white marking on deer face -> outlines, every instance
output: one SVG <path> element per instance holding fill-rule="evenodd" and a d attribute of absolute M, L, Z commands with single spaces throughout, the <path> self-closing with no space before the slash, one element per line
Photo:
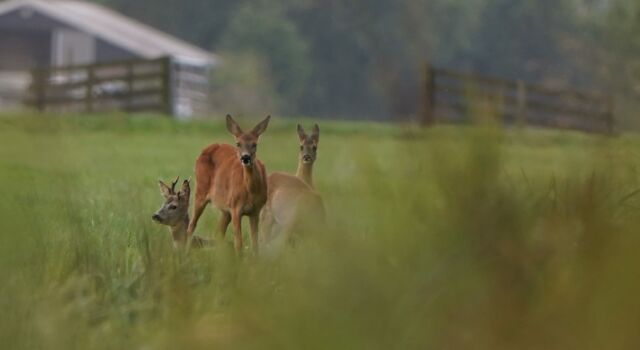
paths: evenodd
<path fill-rule="evenodd" d="M 250 167 L 255 163 L 257 148 L 259 137 L 266 129 L 270 120 L 270 116 L 267 116 L 264 120 L 254 127 L 252 131 L 247 133 L 244 132 L 230 115 L 227 115 L 226 119 L 228 131 L 235 137 L 238 156 L 238 158 L 242 165 L 246 167 Z"/>
<path fill-rule="evenodd" d="M 312 130 L 312 134 L 310 135 L 306 134 L 304 130 L 300 124 L 297 128 L 300 144 L 300 151 L 299 155 L 302 162 L 306 164 L 311 164 L 316 161 L 317 156 L 317 152 L 319 140 L 319 128 L 317 124 L 315 124 Z"/>
<path fill-rule="evenodd" d="M 242 165 L 247 167 L 251 166 L 254 162 L 256 157 L 257 147 L 257 143 L 258 139 L 253 137 L 248 134 L 246 134 L 236 138 L 236 145 L 239 159 Z"/>

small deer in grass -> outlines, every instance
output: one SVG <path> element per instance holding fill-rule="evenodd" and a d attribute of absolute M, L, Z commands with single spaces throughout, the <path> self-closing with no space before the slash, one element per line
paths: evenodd
<path fill-rule="evenodd" d="M 298 165 L 296 175 L 297 177 L 307 183 L 310 187 L 314 188 L 313 179 L 313 168 L 317 155 L 317 151 L 319 140 L 319 136 L 320 132 L 318 124 L 314 124 L 311 135 L 307 135 L 301 125 L 297 124 L 297 130 L 300 146 Z"/>
<path fill-rule="evenodd" d="M 188 211 L 189 207 L 190 187 L 189 180 L 184 180 L 180 191 L 176 192 L 175 187 L 179 178 L 177 177 L 168 187 L 163 181 L 158 181 L 161 193 L 165 200 L 161 207 L 152 215 L 152 219 L 156 222 L 170 227 L 173 243 L 175 248 L 185 247 L 188 239 L 187 230 L 189 219 Z M 200 248 L 211 244 L 208 240 L 195 236 L 192 239 L 191 246 Z"/>
<path fill-rule="evenodd" d="M 298 165 L 296 176 L 277 172 L 268 176 L 268 199 L 261 215 L 261 231 L 267 240 L 274 237 L 274 228 L 278 227 L 285 237 L 286 241 L 291 242 L 293 238 L 292 233 L 299 231 L 316 230 L 323 226 L 325 219 L 325 208 L 321 197 L 313 188 L 313 166 L 317 157 L 317 151 L 319 140 L 319 127 L 315 123 L 311 135 L 307 135 L 302 127 L 298 124 L 297 129 L 300 146 Z"/>
<path fill-rule="evenodd" d="M 243 246 L 242 239 L 241 220 L 244 215 L 249 217 L 252 246 L 254 253 L 258 254 L 258 229 L 260 212 L 267 200 L 267 180 L 265 167 L 256 157 L 257 148 L 259 137 L 266 129 L 270 119 L 269 115 L 249 132 L 245 133 L 229 114 L 226 118 L 227 129 L 235 137 L 236 147 L 226 144 L 212 144 L 202 151 L 195 164 L 196 189 L 193 212 L 193 216 L 188 227 L 188 235 L 193 233 L 206 205 L 210 202 L 220 211 L 217 234 L 219 238 L 223 238 L 229 223 L 233 223 L 234 237 L 234 245 L 236 252 L 240 254 Z"/>

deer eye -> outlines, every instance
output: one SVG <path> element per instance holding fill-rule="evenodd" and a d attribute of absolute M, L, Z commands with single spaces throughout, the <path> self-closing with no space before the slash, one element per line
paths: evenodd
<path fill-rule="evenodd" d="M 253 143 L 252 146 L 253 149 L 256 149 L 257 148 L 257 144 L 255 143 Z"/>
<path fill-rule="evenodd" d="M 301 144 L 300 146 L 300 151 L 304 150 L 303 149 L 303 147 Z"/>
<path fill-rule="evenodd" d="M 317 150 L 317 146 L 314 145 L 313 147 L 313 151 L 316 151 Z"/>
<path fill-rule="evenodd" d="M 171 205 L 167 208 L 170 210 L 174 210 L 178 207 L 175 205 Z"/>
<path fill-rule="evenodd" d="M 241 145 L 239 142 L 235 144 L 237 145 L 236 146 L 239 148 Z"/>

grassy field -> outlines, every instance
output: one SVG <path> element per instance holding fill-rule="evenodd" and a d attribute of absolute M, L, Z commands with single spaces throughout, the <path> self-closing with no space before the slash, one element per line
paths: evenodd
<path fill-rule="evenodd" d="M 0 348 L 7 349 L 268 349 L 637 349 L 640 344 L 640 193 L 640 138 L 629 134 L 612 139 L 569 132 L 441 126 L 426 131 L 380 124 L 321 122 L 319 157 L 315 168 L 316 186 L 326 202 L 330 229 L 276 256 L 237 259 L 226 245 L 186 255 L 173 252 L 167 228 L 154 224 L 149 218 L 162 201 L 155 181 L 192 175 L 193 162 L 200 150 L 211 142 L 232 142 L 221 121 L 181 123 L 155 116 L 59 117 L 0 116 L 0 180 L 3 186 L 0 213 Z M 261 139 L 258 154 L 269 170 L 295 171 L 298 146 L 294 121 L 276 119 Z M 198 235 L 211 236 L 217 214 L 208 209 L 198 227 Z M 243 126 L 254 122 L 240 119 Z"/>

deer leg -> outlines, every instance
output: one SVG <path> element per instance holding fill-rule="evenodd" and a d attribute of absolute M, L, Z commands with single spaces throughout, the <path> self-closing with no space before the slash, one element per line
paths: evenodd
<path fill-rule="evenodd" d="M 195 230 L 197 223 L 205 208 L 209 201 L 205 196 L 197 195 L 194 201 L 194 207 L 191 220 L 188 226 L 187 232 L 187 236 L 189 239 Z"/>
<path fill-rule="evenodd" d="M 231 218 L 233 226 L 234 232 L 234 245 L 236 252 L 236 254 L 241 255 L 243 246 L 242 239 L 241 220 L 242 216 L 238 213 L 236 212 L 232 214 L 231 213 Z"/>
<path fill-rule="evenodd" d="M 259 252 L 258 232 L 259 220 L 259 214 L 254 214 L 249 217 L 250 221 L 250 231 L 252 244 L 252 248 L 255 256 L 256 255 L 257 256 Z"/>
<path fill-rule="evenodd" d="M 229 212 L 221 210 L 220 213 L 220 217 L 218 223 L 217 237 L 215 238 L 219 238 L 221 241 L 223 240 L 227 230 L 228 226 L 231 221 L 231 215 Z"/>

